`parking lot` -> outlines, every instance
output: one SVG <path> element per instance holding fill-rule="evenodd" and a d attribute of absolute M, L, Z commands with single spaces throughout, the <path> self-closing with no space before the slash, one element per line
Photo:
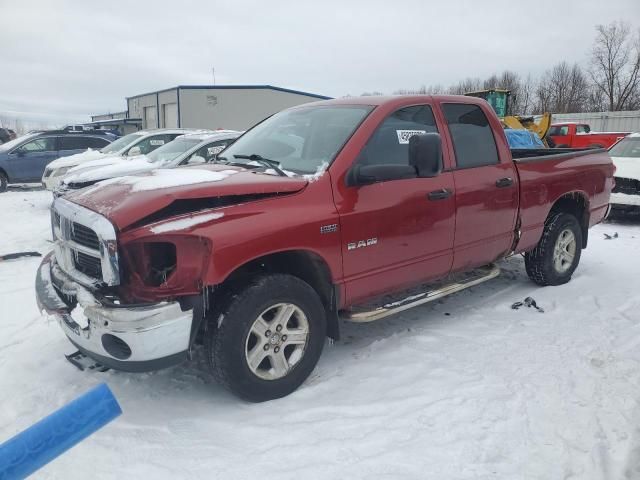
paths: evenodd
<path fill-rule="evenodd" d="M 74 350 L 57 326 L 38 313 L 32 286 L 39 258 L 26 258 L 0 263 L 0 300 L 3 332 L 0 338 L 0 439 L 11 436 L 98 383 L 107 381 L 123 407 L 124 416 L 40 471 L 37 478 L 112 478 L 115 472 L 128 478 L 255 478 L 261 474 L 276 478 L 388 478 L 413 477 L 446 478 L 637 478 L 640 474 L 638 391 L 640 380 L 640 293 L 637 288 L 637 258 L 640 253 L 640 221 L 611 221 L 594 228 L 580 265 L 569 285 L 539 288 L 526 277 L 520 256 L 501 262 L 502 275 L 492 281 L 426 306 L 369 325 L 343 324 L 343 341 L 327 343 L 318 367 L 302 387 L 286 398 L 263 404 L 242 403 L 215 383 L 205 371 L 200 349 L 194 359 L 178 367 L 147 374 L 80 372 L 63 358 Z M 45 253 L 50 249 L 50 191 L 14 188 L 2 196 L 0 253 L 33 250 Z M 545 313 L 529 308 L 511 309 L 513 303 L 531 295 Z"/>

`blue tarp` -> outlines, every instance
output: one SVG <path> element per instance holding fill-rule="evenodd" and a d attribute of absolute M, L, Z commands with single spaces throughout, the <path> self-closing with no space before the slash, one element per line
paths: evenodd
<path fill-rule="evenodd" d="M 505 129 L 505 134 L 507 138 L 510 148 L 515 149 L 545 148 L 545 146 L 540 138 L 534 133 L 527 130 Z"/>

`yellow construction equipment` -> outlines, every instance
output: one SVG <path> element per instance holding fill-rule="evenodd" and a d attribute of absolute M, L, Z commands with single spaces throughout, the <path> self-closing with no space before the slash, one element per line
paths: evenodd
<path fill-rule="evenodd" d="M 466 92 L 464 95 L 482 98 L 488 102 L 496 112 L 496 113 L 501 120 L 505 128 L 520 129 L 526 129 L 538 135 L 545 145 L 549 147 L 546 137 L 552 122 L 552 115 L 546 112 L 537 120 L 532 116 L 507 115 L 511 91 L 503 89 L 488 89 L 471 92 Z"/>

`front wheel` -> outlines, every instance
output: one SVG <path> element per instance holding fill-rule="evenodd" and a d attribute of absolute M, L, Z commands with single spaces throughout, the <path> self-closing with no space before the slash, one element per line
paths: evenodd
<path fill-rule="evenodd" d="M 543 235 L 535 249 L 525 254 L 525 265 L 528 276 L 536 283 L 543 286 L 552 285 L 560 285 L 568 282 L 578 265 L 580 259 L 582 246 L 582 230 L 578 221 L 574 216 L 566 213 L 555 213 L 550 216 L 545 223 Z"/>
<path fill-rule="evenodd" d="M 283 397 L 294 391 L 312 372 L 322 352 L 326 330 L 325 311 L 319 297 L 312 287 L 297 277 L 281 274 L 275 274 L 255 279 L 231 297 L 207 330 L 205 342 L 209 364 L 218 382 L 243 399 L 254 402 L 259 402 Z"/>

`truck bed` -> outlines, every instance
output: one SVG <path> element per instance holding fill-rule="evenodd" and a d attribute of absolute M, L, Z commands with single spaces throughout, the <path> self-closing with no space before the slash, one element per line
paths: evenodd
<path fill-rule="evenodd" d="M 613 180 L 613 167 L 607 151 L 603 149 L 514 149 L 512 154 L 518 174 L 520 186 L 519 214 L 521 236 L 516 248 L 516 252 L 524 252 L 533 249 L 540 239 L 549 207 L 565 195 L 580 195 L 587 203 L 589 215 L 588 227 L 603 220 L 607 212 L 609 196 Z"/>

